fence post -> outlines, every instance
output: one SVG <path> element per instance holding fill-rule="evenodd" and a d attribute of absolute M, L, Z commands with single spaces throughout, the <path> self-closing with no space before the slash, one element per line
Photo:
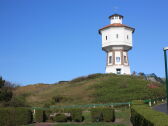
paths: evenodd
<path fill-rule="evenodd" d="M 33 122 L 35 122 L 36 118 L 35 120 L 35 115 L 36 111 L 34 107 L 33 112 Z"/>
<path fill-rule="evenodd" d="M 151 101 L 150 99 L 149 103 L 149 107 L 151 107 L 152 106 Z"/>

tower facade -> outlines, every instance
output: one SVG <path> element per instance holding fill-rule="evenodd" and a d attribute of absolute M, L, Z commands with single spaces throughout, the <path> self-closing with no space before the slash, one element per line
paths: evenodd
<path fill-rule="evenodd" d="M 110 24 L 100 29 L 99 28 L 99 33 L 102 37 L 102 50 L 103 50 L 107 53 L 106 64 L 106 73 L 127 74 L 131 74 L 130 69 L 128 58 L 128 52 L 131 48 L 132 50 L 132 34 L 134 33 L 135 29 L 126 25 L 122 24 L 123 16 L 118 14 L 114 14 L 110 16 L 109 15 L 110 23 Z"/>

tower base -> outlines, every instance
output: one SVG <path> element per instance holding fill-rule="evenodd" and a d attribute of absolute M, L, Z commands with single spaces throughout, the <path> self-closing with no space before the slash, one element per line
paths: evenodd
<path fill-rule="evenodd" d="M 130 70 L 130 66 L 126 66 L 122 65 L 123 66 L 119 65 L 121 66 L 114 65 L 116 66 L 112 65 L 114 66 L 106 66 L 106 73 L 110 73 L 121 74 L 125 74 L 130 75 L 131 74 Z"/>

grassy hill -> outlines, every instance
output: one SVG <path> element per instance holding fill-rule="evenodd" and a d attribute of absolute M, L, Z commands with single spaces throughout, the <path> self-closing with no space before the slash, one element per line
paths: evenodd
<path fill-rule="evenodd" d="M 14 92 L 15 96 L 22 96 L 26 99 L 27 103 L 31 106 L 57 105 L 64 105 L 81 104 L 100 103 L 121 102 L 126 102 L 130 101 L 134 99 L 147 99 L 156 97 L 165 96 L 165 88 L 163 84 L 161 84 L 154 82 L 143 80 L 142 77 L 136 76 L 121 75 L 109 74 L 92 74 L 94 75 L 89 75 L 85 77 L 81 77 L 71 80 L 73 81 L 66 82 L 59 84 L 42 84 L 30 85 L 22 87 L 18 87 Z"/>

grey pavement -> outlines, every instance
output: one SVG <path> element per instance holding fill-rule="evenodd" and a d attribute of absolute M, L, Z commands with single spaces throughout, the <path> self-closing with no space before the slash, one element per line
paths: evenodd
<path fill-rule="evenodd" d="M 167 114 L 168 114 L 167 111 L 167 103 L 165 103 L 163 104 L 157 105 L 153 107 L 154 110 L 166 113 Z"/>

